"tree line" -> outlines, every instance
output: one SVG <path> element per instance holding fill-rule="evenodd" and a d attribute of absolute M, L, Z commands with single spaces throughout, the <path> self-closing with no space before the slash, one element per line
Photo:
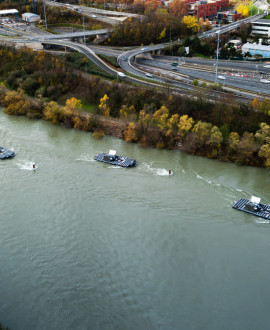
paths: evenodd
<path fill-rule="evenodd" d="M 0 76 L 3 84 L 13 91 L 1 90 L 0 103 L 8 114 L 17 115 L 25 115 L 31 118 L 42 118 L 57 124 L 93 131 L 97 137 L 109 132 L 113 132 L 115 122 L 112 117 L 122 123 L 121 129 L 116 135 L 130 142 L 136 142 L 142 145 L 161 148 L 178 149 L 192 154 L 257 166 L 270 166 L 269 128 L 270 124 L 270 101 L 259 102 L 256 98 L 251 104 L 244 104 L 232 103 L 232 95 L 225 95 L 221 103 L 212 103 L 205 99 L 204 95 L 197 94 L 195 99 L 185 97 L 162 90 L 125 85 L 121 84 L 116 81 L 110 82 L 95 76 L 79 76 L 59 58 L 43 52 L 34 52 L 28 49 L 18 49 L 0 46 L 0 60 L 3 64 L 0 68 Z M 92 105 L 92 114 L 87 114 L 83 108 Z M 106 118 L 110 129 L 104 129 L 104 121 L 99 118 Z M 27 94 L 35 97 L 34 102 L 24 96 Z"/>

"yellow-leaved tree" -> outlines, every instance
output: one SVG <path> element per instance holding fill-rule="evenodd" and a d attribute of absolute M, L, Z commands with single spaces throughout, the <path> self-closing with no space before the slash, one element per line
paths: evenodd
<path fill-rule="evenodd" d="M 198 144 L 202 145 L 201 146 L 205 145 L 208 141 L 210 137 L 211 133 L 212 124 L 210 123 L 200 121 L 193 127 L 192 131 L 196 136 Z"/>
<path fill-rule="evenodd" d="M 179 121 L 178 126 L 181 136 L 185 136 L 192 128 L 194 124 L 194 122 L 193 118 L 188 116 L 189 115 L 184 115 L 180 117 Z"/>
<path fill-rule="evenodd" d="M 249 14 L 249 7 L 247 6 L 242 5 L 244 4 L 240 4 L 236 9 L 237 13 L 238 13 L 242 14 L 243 17 L 247 17 Z"/>
<path fill-rule="evenodd" d="M 183 22 L 187 27 L 189 29 L 193 31 L 193 32 L 197 32 L 199 30 L 199 26 L 197 22 L 197 17 L 195 16 L 187 15 L 189 16 L 184 16 L 183 18 Z"/>
<path fill-rule="evenodd" d="M 124 133 L 124 135 L 125 141 L 130 142 L 136 142 L 138 139 L 136 133 L 136 127 L 134 123 L 132 121 L 128 126 L 127 130 Z"/>
<path fill-rule="evenodd" d="M 165 129 L 167 125 L 167 119 L 169 115 L 169 110 L 163 104 L 160 109 L 155 112 L 153 116 L 153 120 L 157 123 L 157 125 L 161 131 L 165 130 Z"/>
<path fill-rule="evenodd" d="M 110 108 L 108 104 L 109 98 L 107 95 L 108 94 L 104 94 L 103 98 L 100 99 L 99 109 L 101 113 L 107 117 L 111 116 L 110 115 Z"/>
<path fill-rule="evenodd" d="M 257 141 L 261 144 L 270 143 L 270 126 L 265 123 L 260 123 L 260 129 L 255 133 L 255 137 Z"/>
<path fill-rule="evenodd" d="M 172 115 L 168 120 L 167 123 L 167 130 L 166 135 L 169 136 L 173 134 L 177 134 L 178 133 L 178 129 L 179 115 L 177 114 Z"/>
<path fill-rule="evenodd" d="M 72 120 L 72 118 L 76 111 L 77 110 L 81 109 L 82 105 L 80 100 L 75 98 L 76 97 L 72 97 L 72 98 L 66 100 L 66 105 L 61 110 L 63 118 L 63 120 L 70 119 Z"/>
<path fill-rule="evenodd" d="M 49 121 L 53 123 L 53 124 L 57 124 L 58 122 L 59 113 L 59 109 L 60 109 L 57 103 L 53 101 L 50 101 L 46 106 L 43 111 L 44 119 Z"/>
<path fill-rule="evenodd" d="M 136 110 L 134 106 L 132 104 L 129 108 L 127 105 L 123 105 L 121 109 L 120 110 L 120 118 L 124 119 L 135 120 L 136 118 Z"/>
<path fill-rule="evenodd" d="M 268 144 L 264 144 L 261 148 L 258 154 L 260 157 L 264 157 L 265 159 L 265 166 L 269 168 L 270 168 L 270 145 Z"/>
<path fill-rule="evenodd" d="M 165 38 L 166 34 L 166 26 L 161 32 L 158 38 L 157 39 L 161 40 Z"/>
<path fill-rule="evenodd" d="M 229 136 L 228 142 L 229 150 L 232 154 L 232 152 L 236 152 L 237 150 L 238 145 L 240 140 L 240 137 L 238 133 L 236 132 L 231 132 Z"/>
<path fill-rule="evenodd" d="M 68 108 L 73 110 L 77 109 L 81 109 L 82 105 L 81 101 L 80 100 L 75 98 L 76 97 L 72 97 L 72 98 L 66 100 L 66 107 L 68 107 Z"/>

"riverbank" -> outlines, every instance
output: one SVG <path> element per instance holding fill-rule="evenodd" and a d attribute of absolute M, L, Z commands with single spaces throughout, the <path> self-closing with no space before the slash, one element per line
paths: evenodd
<path fill-rule="evenodd" d="M 32 98 L 20 92 L 12 91 L 1 85 L 0 90 L 0 105 L 5 106 L 5 112 L 10 115 L 23 115 L 33 119 L 45 119 L 55 124 L 59 124 L 69 128 L 74 128 L 92 132 L 94 137 L 100 138 L 106 135 L 111 135 L 129 142 L 137 143 L 142 146 L 146 146 L 178 150 L 190 154 L 225 161 L 230 161 L 251 166 L 270 167 L 270 148 L 268 142 L 270 139 L 270 129 L 267 124 L 262 123 L 260 129 L 254 134 L 246 132 L 241 138 L 238 133 L 234 132 L 230 133 L 228 140 L 228 144 L 224 146 L 224 141 L 222 131 L 217 127 L 209 123 L 198 121 L 196 124 L 193 118 L 186 115 L 180 116 L 176 114 L 170 117 L 168 108 L 163 106 L 151 116 L 142 110 L 138 120 L 130 120 L 134 115 L 134 109 L 131 107 L 122 107 L 121 112 L 122 119 L 111 118 L 109 115 L 108 96 L 102 98 L 97 113 L 90 113 L 83 110 L 80 100 L 73 98 L 67 100 L 65 106 L 60 106 L 54 101 L 47 102 L 41 99 Z"/>

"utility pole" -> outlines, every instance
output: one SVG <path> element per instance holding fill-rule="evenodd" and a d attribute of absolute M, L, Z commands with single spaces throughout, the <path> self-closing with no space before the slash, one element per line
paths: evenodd
<path fill-rule="evenodd" d="M 32 1 L 33 5 L 33 13 L 36 13 L 36 4 L 35 0 Z"/>
<path fill-rule="evenodd" d="M 85 29 L 84 20 L 84 16 L 83 19 L 83 24 L 84 38 L 84 46 L 86 44 L 85 33 Z"/>
<path fill-rule="evenodd" d="M 47 25 L 46 12 L 46 2 L 47 1 L 43 0 L 44 10 L 44 16 L 46 29 L 47 31 Z"/>
<path fill-rule="evenodd" d="M 220 34 L 220 27 L 219 25 L 218 35 L 218 39 L 217 50 L 216 65 L 216 73 L 215 80 L 215 84 L 217 84 L 217 80 L 218 68 L 218 64 L 219 50 Z"/>

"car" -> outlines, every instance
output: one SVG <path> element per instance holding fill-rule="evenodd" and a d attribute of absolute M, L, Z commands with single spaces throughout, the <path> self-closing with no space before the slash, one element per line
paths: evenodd
<path fill-rule="evenodd" d="M 260 82 L 263 83 L 268 83 L 266 84 L 270 83 L 270 80 L 264 79 L 260 79 Z"/>
<path fill-rule="evenodd" d="M 265 65 L 264 68 L 270 68 L 270 65 Z"/>
<path fill-rule="evenodd" d="M 124 62 L 125 61 L 129 60 L 128 59 L 127 56 L 123 57 Z"/>
<path fill-rule="evenodd" d="M 219 75 L 218 74 L 218 78 L 222 80 L 225 80 L 226 79 L 225 76 Z"/>
<path fill-rule="evenodd" d="M 146 75 L 145 73 L 146 77 L 151 77 L 149 78 L 153 77 L 153 74 L 152 73 L 146 73 Z"/>
<path fill-rule="evenodd" d="M 149 49 L 146 47 L 144 47 L 140 49 L 143 51 Z"/>
<path fill-rule="evenodd" d="M 97 16 L 96 15 L 92 15 L 93 18 L 97 18 Z"/>

